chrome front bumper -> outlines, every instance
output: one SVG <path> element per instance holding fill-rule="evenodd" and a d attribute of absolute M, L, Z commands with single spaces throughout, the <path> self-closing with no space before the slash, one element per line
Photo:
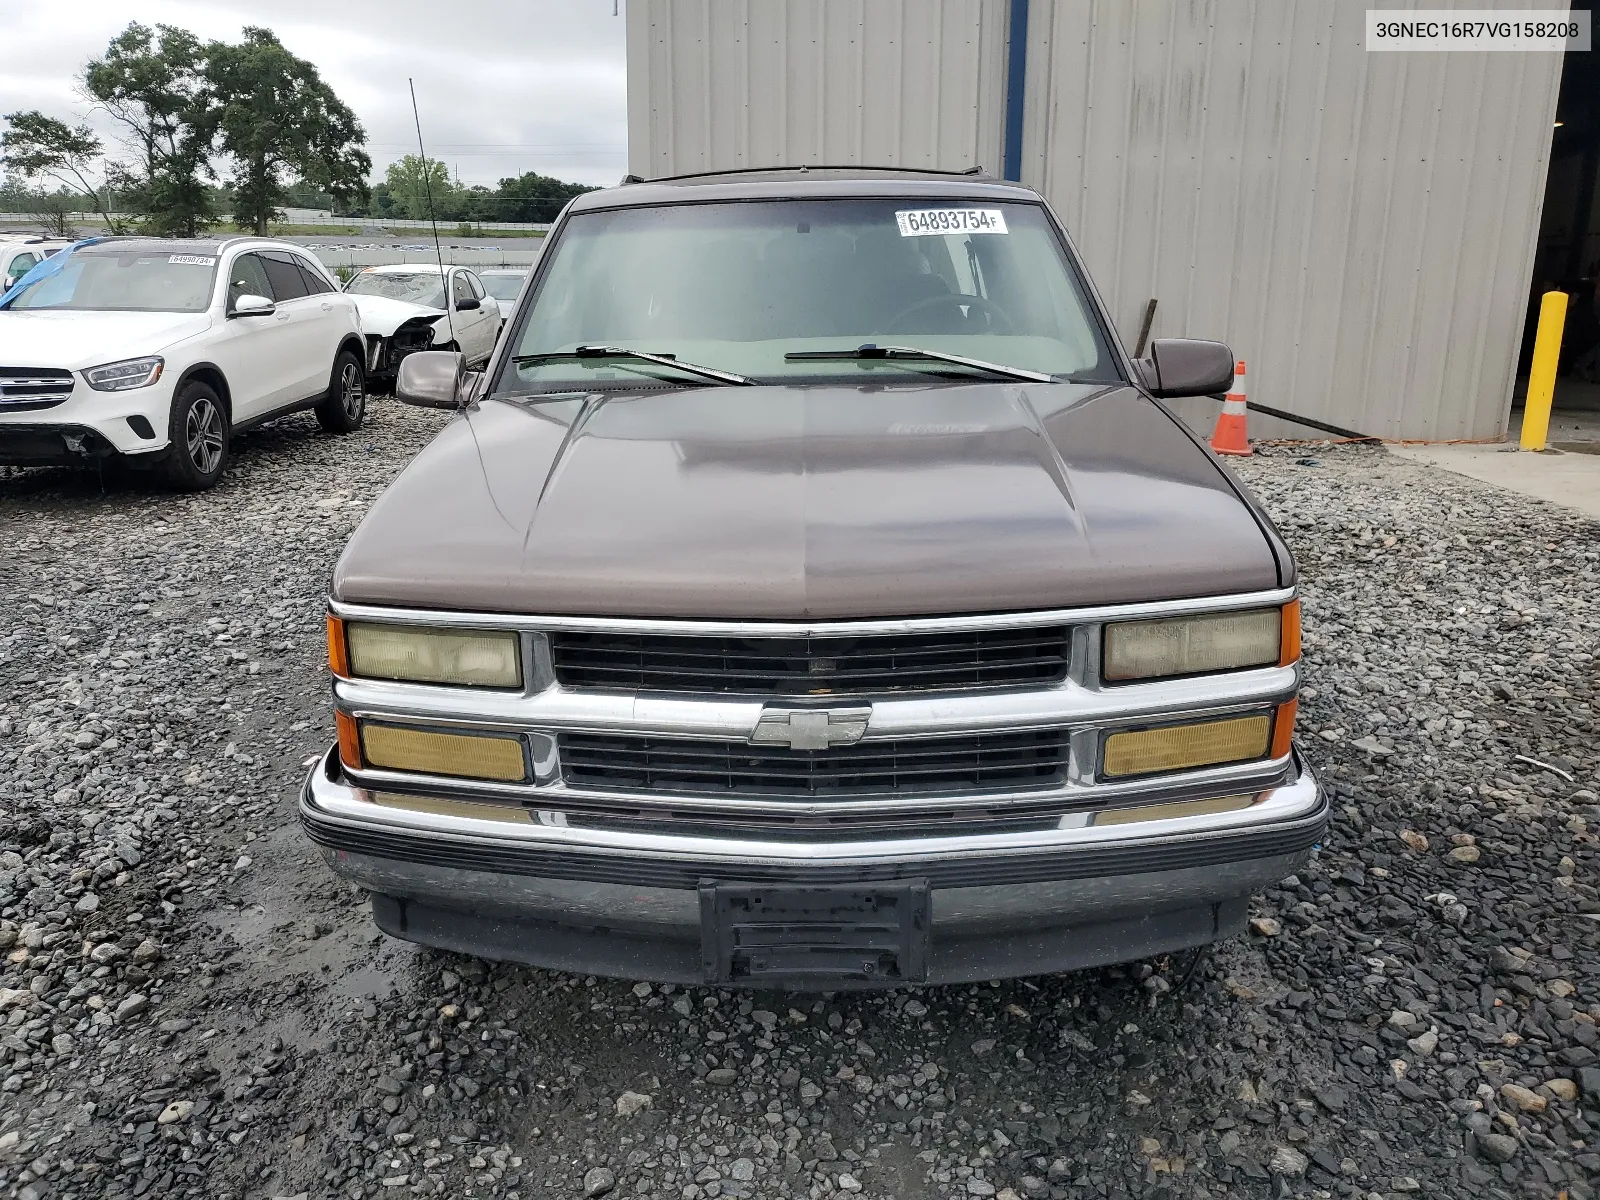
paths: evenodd
<path fill-rule="evenodd" d="M 808 886 L 926 881 L 932 907 L 927 982 L 946 983 L 1082 968 L 1198 945 L 1238 931 L 1250 893 L 1284 878 L 1305 862 L 1326 825 L 1327 801 L 1297 753 L 1287 782 L 1259 791 L 1248 808 L 1096 827 L 1076 815 L 1044 828 L 874 838 L 842 832 L 828 840 L 783 839 L 731 827 L 725 836 L 627 829 L 625 824 L 530 808 L 495 820 L 383 804 L 377 793 L 348 782 L 332 750 L 310 770 L 299 802 L 302 824 L 336 874 L 371 891 L 378 925 L 398 936 L 449 949 L 576 971 L 687 983 L 702 982 L 700 890 L 717 882 Z"/>

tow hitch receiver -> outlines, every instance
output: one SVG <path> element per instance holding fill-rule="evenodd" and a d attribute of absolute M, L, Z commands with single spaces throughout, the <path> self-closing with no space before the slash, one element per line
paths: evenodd
<path fill-rule="evenodd" d="M 886 886 L 865 885 L 792 887 L 703 882 L 699 888 L 705 982 L 780 987 L 875 985 L 922 982 L 926 979 L 929 924 L 928 887 L 919 879 Z"/>

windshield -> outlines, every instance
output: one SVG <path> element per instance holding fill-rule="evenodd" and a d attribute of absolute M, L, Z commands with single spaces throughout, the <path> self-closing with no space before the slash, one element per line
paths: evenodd
<path fill-rule="evenodd" d="M 489 295 L 496 300 L 514 300 L 519 293 L 525 278 L 525 274 L 508 275 L 498 274 L 482 274 L 480 278 Z"/>
<path fill-rule="evenodd" d="M 209 306 L 217 260 L 216 255 L 144 250 L 136 252 L 76 251 L 65 260 L 59 271 L 34 281 L 14 296 L 7 306 L 11 310 L 46 309 L 170 312 L 202 312 Z"/>
<path fill-rule="evenodd" d="M 437 309 L 444 309 L 444 293 L 440 275 L 436 272 L 379 272 L 368 270 L 353 277 L 344 289 L 350 294 L 380 296 Z"/>
<path fill-rule="evenodd" d="M 1060 241 L 1039 204 L 978 201 L 852 199 L 678 205 L 577 214 L 545 253 L 550 260 L 513 341 L 515 356 L 550 354 L 589 344 L 627 347 L 768 381 L 971 375 L 956 364 L 905 360 L 825 361 L 785 359 L 792 352 L 853 349 L 865 343 L 908 346 L 1074 378 L 1117 378 L 1116 369 Z M 514 363 L 509 355 L 495 386 L 501 392 L 534 392 L 589 385 L 600 379 L 644 381 L 622 361 L 597 359 Z"/>

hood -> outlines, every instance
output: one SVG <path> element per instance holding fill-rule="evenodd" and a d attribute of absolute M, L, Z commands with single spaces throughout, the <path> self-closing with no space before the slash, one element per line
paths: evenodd
<path fill-rule="evenodd" d="M 838 619 L 1032 610 L 1243 592 L 1280 587 L 1278 558 L 1262 524 L 1227 474 L 1166 410 L 1126 386 L 985 384 L 917 387 L 732 387 L 542 401 L 486 400 L 449 424 L 381 497 L 353 536 L 335 570 L 334 595 L 345 602 L 531 614 L 738 619 Z"/>
<path fill-rule="evenodd" d="M 146 355 L 157 354 L 178 342 L 209 330 L 212 318 L 206 313 L 119 312 L 57 309 L 0 310 L 0 365 L 53 367 L 79 369 Z"/>
<path fill-rule="evenodd" d="M 416 318 L 437 318 L 445 315 L 443 310 L 380 296 L 345 293 L 355 302 L 360 318 L 363 333 L 386 337 L 392 336 L 398 327 L 406 321 Z"/>

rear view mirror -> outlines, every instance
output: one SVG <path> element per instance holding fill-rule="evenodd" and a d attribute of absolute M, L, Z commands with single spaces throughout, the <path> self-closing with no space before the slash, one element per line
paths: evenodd
<path fill-rule="evenodd" d="M 1229 347 L 1222 342 L 1190 339 L 1158 339 L 1151 343 L 1149 355 L 1136 363 L 1148 389 L 1155 397 L 1169 398 L 1227 393 L 1234 377 L 1234 360 Z"/>
<path fill-rule="evenodd" d="M 401 360 L 396 378 L 395 393 L 397 399 L 414 406 L 443 409 L 455 409 L 461 406 L 466 396 L 465 358 L 459 353 L 447 351 L 422 351 L 409 354 Z"/>
<path fill-rule="evenodd" d="M 243 293 L 236 298 L 228 315 L 232 317 L 248 317 L 270 315 L 275 312 L 275 302 L 268 298 L 257 294 Z"/>

